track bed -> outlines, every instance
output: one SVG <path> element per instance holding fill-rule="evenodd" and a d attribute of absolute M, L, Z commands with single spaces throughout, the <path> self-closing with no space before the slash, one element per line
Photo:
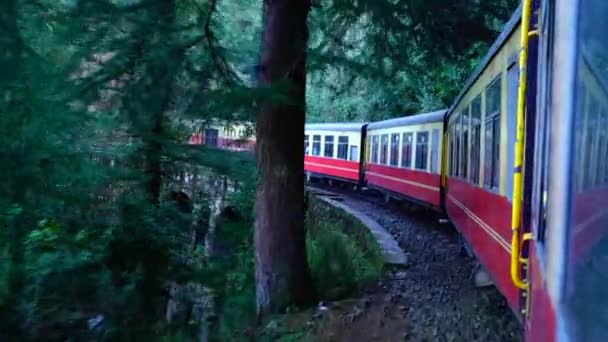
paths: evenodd
<path fill-rule="evenodd" d="M 439 224 L 439 214 L 413 206 L 407 206 L 398 202 L 386 204 L 379 198 L 336 188 L 312 186 L 316 188 L 335 193 L 342 203 L 371 217 L 393 235 L 408 257 L 406 269 L 389 271 L 380 283 L 368 289 L 361 297 L 330 304 L 328 310 L 318 314 L 311 331 L 313 339 L 324 341 L 336 340 L 357 341 L 522 341 L 522 328 L 509 308 L 503 296 L 493 287 L 475 288 L 471 276 L 477 262 L 472 258 L 461 255 L 457 232 L 448 224 Z"/>

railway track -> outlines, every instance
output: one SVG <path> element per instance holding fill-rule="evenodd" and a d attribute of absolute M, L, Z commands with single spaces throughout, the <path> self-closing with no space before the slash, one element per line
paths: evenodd
<path fill-rule="evenodd" d="M 458 235 L 449 224 L 439 224 L 440 214 L 429 210 L 397 201 L 385 203 L 383 197 L 372 192 L 362 193 L 343 188 L 310 183 L 306 186 L 309 191 L 323 193 L 371 217 L 392 234 L 408 257 L 407 267 L 403 270 L 390 271 L 377 287 L 371 289 L 344 312 L 344 317 L 327 323 L 334 334 L 326 340 L 354 340 L 461 341 L 522 341 L 522 328 L 509 308 L 505 299 L 495 287 L 475 288 L 471 276 L 476 265 L 475 259 L 461 255 Z"/>

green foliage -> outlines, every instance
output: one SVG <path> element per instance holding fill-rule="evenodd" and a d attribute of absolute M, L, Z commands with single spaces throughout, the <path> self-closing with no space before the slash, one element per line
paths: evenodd
<path fill-rule="evenodd" d="M 252 120 L 260 98 L 282 99 L 278 86 L 253 90 L 262 23 L 262 0 L 208 1 L 204 0 L 144 1 L 106 0 L 54 1 L 6 0 L 0 6 L 0 179 L 0 332 L 14 340 L 116 340 L 148 339 L 181 340 L 193 337 L 187 322 L 176 327 L 164 321 L 168 282 L 197 283 L 217 293 L 220 322 L 215 335 L 222 337 L 251 324 L 255 307 L 252 233 L 255 184 L 254 159 L 249 155 L 233 154 L 184 144 L 193 128 L 213 118 Z M 473 0 L 361 1 L 331 0 L 312 10 L 307 101 L 310 122 L 378 119 L 447 105 L 514 7 L 515 0 L 487 1 Z M 309 258 L 316 284 L 324 296 L 332 297 L 356 289 L 379 275 L 379 253 L 364 231 L 343 218 L 325 223 L 309 217 Z M 230 197 L 242 217 L 222 223 L 217 242 L 226 252 L 210 261 L 199 248 L 188 249 L 192 215 L 179 212 L 169 195 L 171 190 L 186 188 L 179 175 L 202 171 L 238 181 L 238 188 Z M 207 215 L 209 196 L 202 186 L 192 186 L 191 196 Z M 89 327 L 89 319 L 102 317 L 99 327 Z"/>
<path fill-rule="evenodd" d="M 307 217 L 307 251 L 314 282 L 321 297 L 325 299 L 335 299 L 352 293 L 379 279 L 382 274 L 384 263 L 384 258 L 377 243 L 367 228 L 356 219 L 315 199 L 310 199 Z"/>
<path fill-rule="evenodd" d="M 217 9 L 205 1 L 122 1 L 88 0 L 74 2 L 11 0 L 2 4 L 0 48 L 0 160 L 4 167 L 0 170 L 0 227 L 0 331 L 15 340 L 62 339 L 129 339 L 165 335 L 164 309 L 167 303 L 166 286 L 169 281 L 196 282 L 212 287 L 219 283 L 223 275 L 216 266 L 189 261 L 200 256 L 197 251 L 187 252 L 185 237 L 190 231 L 192 217 L 175 212 L 175 205 L 166 194 L 175 187 L 175 175 L 189 168 L 207 166 L 217 173 L 241 178 L 242 168 L 253 165 L 244 158 L 184 145 L 192 127 L 191 118 L 209 118 L 209 108 L 220 117 L 231 117 L 234 108 L 250 107 L 242 87 L 237 87 L 218 43 Z M 228 104 L 226 100 L 234 92 L 241 94 L 238 103 Z M 101 317 L 99 328 L 89 328 L 89 319 Z"/>
<path fill-rule="evenodd" d="M 312 122 L 377 120 L 434 110 L 449 107 L 477 62 L 486 52 L 518 4 L 517 0 L 484 1 L 476 0 L 445 1 L 441 0 L 402 0 L 388 1 L 366 0 L 360 1 L 332 0 L 322 2 L 322 9 L 314 9 L 311 16 L 311 48 L 307 91 L 308 121 Z"/>
<path fill-rule="evenodd" d="M 383 271 L 384 259 L 377 243 L 366 228 L 354 218 L 311 198 L 307 213 L 307 237 L 306 241 L 309 264 L 317 291 L 323 299 L 336 299 L 353 293 L 378 280 Z M 219 304 L 221 305 L 217 338 L 221 340 L 238 340 L 245 330 L 253 331 L 255 323 L 255 292 L 252 215 L 244 215 L 239 221 L 225 222 L 218 238 L 218 243 L 231 251 L 222 258 L 213 262 L 220 271 L 222 280 L 216 288 L 221 292 Z M 250 194 L 254 188 L 254 182 L 246 182 L 240 192 L 236 193 L 234 199 L 240 199 L 238 207 L 241 213 L 254 213 L 249 210 L 253 204 Z"/>

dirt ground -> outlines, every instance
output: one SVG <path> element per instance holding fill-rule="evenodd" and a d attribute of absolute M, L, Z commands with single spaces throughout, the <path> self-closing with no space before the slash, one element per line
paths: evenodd
<path fill-rule="evenodd" d="M 438 224 L 439 215 L 414 207 L 405 207 L 401 204 L 385 205 L 361 196 L 344 195 L 343 203 L 369 215 L 393 235 L 408 257 L 408 264 L 404 269 L 387 271 L 383 279 L 356 297 L 335 302 L 323 303 L 317 308 L 293 315 L 280 322 L 271 322 L 266 336 L 271 340 L 294 341 L 517 341 L 522 341 L 522 328 L 501 294 L 494 287 L 474 288 L 471 274 L 477 263 L 473 258 L 462 255 L 457 233 L 447 224 Z M 283 332 L 279 334 L 272 334 L 273 330 Z"/>

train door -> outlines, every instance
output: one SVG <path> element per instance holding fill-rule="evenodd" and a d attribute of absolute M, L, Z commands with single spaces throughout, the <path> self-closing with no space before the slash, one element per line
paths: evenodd
<path fill-rule="evenodd" d="M 538 88 L 531 90 L 536 92 L 538 109 L 536 113 L 534 140 L 535 144 L 533 169 L 525 170 L 532 173 L 532 196 L 527 204 L 530 210 L 529 227 L 532 239 L 529 246 L 528 252 L 527 286 L 522 299 L 523 316 L 525 320 L 525 327 L 526 341 L 555 341 L 555 327 L 556 323 L 554 307 L 551 302 L 548 290 L 549 275 L 547 268 L 547 262 L 549 249 L 547 245 L 547 225 L 550 164 L 550 155 L 552 141 L 551 130 L 561 128 L 553 125 L 559 125 L 561 121 L 553 112 L 555 108 L 552 104 L 552 89 L 553 45 L 553 6 L 546 0 L 541 8 L 540 31 L 540 47 L 537 60 L 529 60 L 528 64 L 535 63 L 538 67 Z M 554 229 L 550 233 L 554 236 L 560 236 L 561 232 Z"/>
<path fill-rule="evenodd" d="M 205 132 L 204 137 L 205 141 L 205 145 L 212 146 L 218 146 L 218 137 L 219 133 L 218 129 L 205 129 L 204 132 Z"/>
<path fill-rule="evenodd" d="M 360 146 L 359 159 L 359 186 L 362 187 L 366 186 L 365 173 L 366 165 L 369 160 L 370 146 L 368 146 L 369 142 L 367 128 L 367 124 L 364 124 L 361 128 L 361 133 L 359 145 Z"/>
<path fill-rule="evenodd" d="M 447 213 L 445 204 L 446 198 L 447 184 L 448 160 L 448 156 L 451 151 L 449 151 L 449 146 L 448 139 L 451 139 L 448 127 L 448 117 L 446 112 L 444 118 L 441 142 L 442 146 L 441 151 L 441 159 L 440 170 L 441 174 L 440 179 L 440 198 L 441 208 L 443 213 Z"/>

